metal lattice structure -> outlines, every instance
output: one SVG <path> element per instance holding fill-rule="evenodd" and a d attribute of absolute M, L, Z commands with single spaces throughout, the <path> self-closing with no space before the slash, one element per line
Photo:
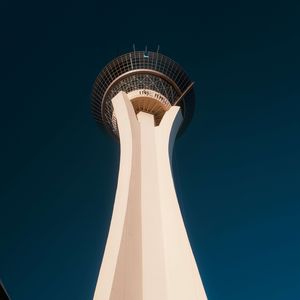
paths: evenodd
<path fill-rule="evenodd" d="M 190 120 L 194 109 L 194 96 L 193 83 L 181 67 L 176 62 L 164 55 L 157 52 L 134 51 L 118 57 L 105 66 L 98 76 L 94 84 L 92 94 L 92 112 L 96 120 L 100 124 L 104 124 L 107 129 L 118 137 L 118 130 L 116 120 L 114 116 L 113 109 L 111 101 L 113 97 L 121 91 L 128 93 L 137 90 L 151 90 L 159 93 L 165 97 L 161 102 L 164 112 L 172 105 L 180 105 L 182 109 L 184 120 L 183 129 Z M 139 110 L 144 110 L 140 104 Z"/>

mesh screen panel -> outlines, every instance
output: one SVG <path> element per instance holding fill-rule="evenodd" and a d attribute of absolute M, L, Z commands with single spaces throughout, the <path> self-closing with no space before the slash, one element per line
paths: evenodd
<path fill-rule="evenodd" d="M 158 92 L 167 98 L 172 106 L 182 94 L 190 85 L 191 81 L 185 72 L 176 62 L 164 55 L 156 52 L 148 52 L 146 56 L 144 51 L 135 51 L 118 57 L 105 66 L 97 78 L 94 84 L 92 94 L 92 112 L 94 117 L 99 124 L 104 124 L 106 128 L 115 135 L 118 135 L 117 124 L 114 118 L 111 100 L 118 92 L 123 91 L 128 93 L 134 90 L 145 89 L 149 89 Z M 184 128 L 191 118 L 194 108 L 194 93 L 193 89 L 182 99 L 179 104 L 182 108 L 184 119 Z"/>

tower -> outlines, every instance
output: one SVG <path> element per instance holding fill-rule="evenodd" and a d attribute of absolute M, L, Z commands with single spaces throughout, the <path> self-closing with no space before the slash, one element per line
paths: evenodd
<path fill-rule="evenodd" d="M 173 147 L 177 134 L 181 134 L 191 118 L 194 106 L 194 95 L 193 84 L 181 67 L 171 59 L 157 52 L 134 51 L 116 58 L 104 68 L 95 81 L 92 93 L 92 111 L 97 122 L 105 126 L 120 143 L 120 160 L 118 181 L 111 223 L 93 300 L 203 300 L 207 299 L 188 238 L 180 210 L 173 181 L 171 164 Z"/>

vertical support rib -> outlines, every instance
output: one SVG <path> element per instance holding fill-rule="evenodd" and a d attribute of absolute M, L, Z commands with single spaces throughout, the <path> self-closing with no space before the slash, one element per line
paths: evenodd
<path fill-rule="evenodd" d="M 141 154 L 141 186 L 142 230 L 142 250 L 143 272 L 143 300 L 167 300 L 166 290 L 165 255 L 163 240 L 162 223 L 161 208 L 159 190 L 158 165 L 156 153 L 156 141 L 154 120 L 154 116 L 144 112 L 139 112 L 138 119 L 140 124 L 141 146 L 140 150 Z"/>
<path fill-rule="evenodd" d="M 165 259 L 168 300 L 180 300 L 184 299 L 191 300 L 205 300 L 207 299 L 194 257 L 192 251 L 188 238 L 180 210 L 174 185 L 171 166 L 171 159 L 175 138 L 182 121 L 182 116 L 180 111 L 180 107 L 172 106 L 165 114 L 160 124 L 156 129 L 156 141 L 157 159 L 159 184 L 163 234 L 164 242 Z"/>
<path fill-rule="evenodd" d="M 134 111 L 130 101 L 125 92 L 120 92 L 112 101 L 118 124 L 121 148 L 118 181 L 112 218 L 108 237 L 97 284 L 93 300 L 142 300 L 142 269 L 141 252 L 142 248 L 141 235 L 140 183 L 140 150 L 139 125 Z"/>

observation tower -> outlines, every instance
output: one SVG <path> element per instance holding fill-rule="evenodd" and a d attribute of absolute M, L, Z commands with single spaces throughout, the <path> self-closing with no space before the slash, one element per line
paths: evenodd
<path fill-rule="evenodd" d="M 207 300 L 205 292 L 188 238 L 180 210 L 173 181 L 171 164 L 173 146 L 177 135 L 182 133 L 190 120 L 194 109 L 194 96 L 193 83 L 181 67 L 174 61 L 158 52 L 135 51 L 116 58 L 104 67 L 94 83 L 92 94 L 92 112 L 97 122 L 105 127 L 120 143 L 120 159 L 118 181 L 111 223 L 93 300 Z"/>

